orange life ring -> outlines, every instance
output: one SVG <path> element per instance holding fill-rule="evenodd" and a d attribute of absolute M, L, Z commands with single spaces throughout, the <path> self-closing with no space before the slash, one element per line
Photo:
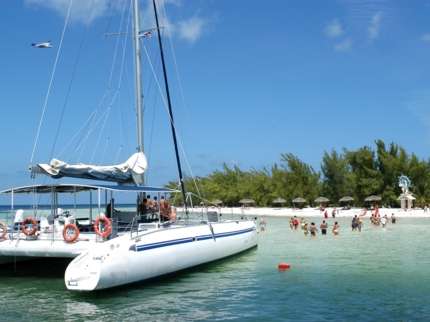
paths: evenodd
<path fill-rule="evenodd" d="M 78 238 L 79 234 L 79 230 L 77 226 L 71 223 L 70 223 L 66 225 L 63 230 L 63 236 L 64 240 L 68 242 L 68 243 L 72 243 L 73 242 Z M 74 230 L 74 235 L 71 237 L 69 237 L 69 235 L 67 233 L 70 228 L 73 228 Z"/>
<path fill-rule="evenodd" d="M 34 235 L 36 233 L 38 226 L 37 222 L 33 218 L 29 217 L 25 219 L 24 220 L 22 223 L 22 230 L 25 235 L 30 236 Z M 25 226 L 29 223 L 30 221 L 33 226 L 33 230 L 29 231 L 28 232 Z"/>
<path fill-rule="evenodd" d="M 3 239 L 7 232 L 7 227 L 5 223 L 1 222 L 0 223 L 0 227 L 1 225 L 3 229 L 3 233 L 1 233 L 0 238 L 1 239 Z"/>
<path fill-rule="evenodd" d="M 94 224 L 94 229 L 97 235 L 102 236 L 100 237 L 105 237 L 109 235 L 111 231 L 112 227 L 109 218 L 108 218 L 104 216 L 101 216 L 97 218 Z M 106 226 L 105 227 L 105 231 L 103 232 L 100 231 L 98 227 L 98 225 L 100 221 L 104 221 Z"/>

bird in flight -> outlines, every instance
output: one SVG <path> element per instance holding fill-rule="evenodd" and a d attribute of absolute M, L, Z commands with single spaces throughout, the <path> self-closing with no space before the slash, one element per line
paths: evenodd
<path fill-rule="evenodd" d="M 50 45 L 50 42 L 52 41 L 49 41 L 41 43 L 37 44 L 34 44 L 33 42 L 32 46 L 39 48 L 50 48 L 54 47 Z"/>

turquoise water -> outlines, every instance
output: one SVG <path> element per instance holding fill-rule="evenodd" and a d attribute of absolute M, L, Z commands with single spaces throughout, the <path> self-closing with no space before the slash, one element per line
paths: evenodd
<path fill-rule="evenodd" d="M 17 263 L 17 269 L 0 269 L 0 279 L 2 320 L 63 321 L 155 321 L 252 320 L 391 320 L 414 321 L 430 319 L 429 271 L 430 253 L 430 244 L 427 239 L 430 219 L 398 219 L 397 225 L 388 224 L 387 228 L 373 227 L 365 219 L 363 232 L 351 231 L 349 218 L 337 218 L 341 226 L 339 236 L 328 235 L 306 236 L 300 231 L 289 230 L 288 218 L 268 217 L 266 231 L 259 234 L 259 249 L 208 268 L 179 275 L 162 282 L 131 287 L 103 293 L 75 293 L 68 291 L 64 285 L 63 273 L 68 261 L 57 261 L 45 264 L 29 264 Z M 290 263 L 291 269 L 282 271 L 278 270 L 278 263 Z M 308 222 L 314 220 L 319 227 L 322 218 L 307 218 Z M 333 219 L 328 219 L 331 231 Z"/>

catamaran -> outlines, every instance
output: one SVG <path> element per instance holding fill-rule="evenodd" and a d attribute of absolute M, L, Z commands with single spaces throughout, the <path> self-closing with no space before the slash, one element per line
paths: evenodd
<path fill-rule="evenodd" d="M 68 266 L 65 273 L 65 285 L 69 290 L 80 291 L 97 291 L 165 277 L 166 275 L 205 265 L 232 257 L 256 248 L 258 244 L 258 230 L 255 220 L 246 218 L 221 220 L 220 214 L 215 211 L 190 219 L 187 208 L 186 195 L 176 140 L 176 133 L 172 111 L 161 37 L 155 0 L 153 2 L 156 24 L 156 28 L 148 29 L 157 31 L 162 65 L 164 74 L 165 90 L 179 174 L 180 191 L 184 201 L 184 212 L 163 222 L 159 213 L 156 220 L 141 222 L 137 205 L 141 202 L 147 193 L 157 194 L 171 194 L 179 192 L 171 189 L 144 186 L 144 175 L 147 165 L 143 150 L 142 104 L 140 44 L 142 37 L 149 30 L 141 30 L 139 0 L 133 0 L 133 29 L 131 33 L 133 38 L 135 59 L 135 79 L 138 133 L 137 154 L 122 165 L 102 168 L 98 166 L 74 165 L 55 159 L 48 165 L 39 164 L 31 167 L 33 172 L 46 174 L 53 178 L 68 177 L 81 178 L 117 182 L 119 186 L 87 185 L 88 191 L 98 191 L 97 199 L 103 198 L 101 190 L 119 192 L 133 192 L 137 194 L 136 211 L 131 215 L 129 227 L 120 233 L 112 229 L 112 223 L 100 209 L 100 200 L 93 229 L 97 232 L 95 239 L 82 244 L 79 238 L 74 239 L 75 222 L 64 221 L 63 233 L 72 241 L 63 239 L 64 249 L 76 247 L 73 251 L 65 251 L 68 257 L 74 258 Z M 27 243 L 35 242 L 41 234 L 24 237 Z M 71 185 L 68 189 L 69 193 L 77 191 L 77 186 Z M 33 229 L 22 223 L 21 226 L 28 230 Z M 57 207 L 57 202 L 53 202 L 53 212 Z M 70 246 L 79 244 L 83 246 Z"/>

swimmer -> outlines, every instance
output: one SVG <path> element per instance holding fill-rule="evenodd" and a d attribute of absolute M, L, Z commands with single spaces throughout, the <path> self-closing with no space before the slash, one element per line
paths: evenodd
<path fill-rule="evenodd" d="M 385 216 L 381 218 L 380 221 L 382 225 L 383 228 L 385 228 L 387 221 L 386 217 Z"/>
<path fill-rule="evenodd" d="M 394 215 L 394 213 L 392 213 L 391 218 L 391 223 L 394 224 L 396 223 L 396 219 Z"/>
<path fill-rule="evenodd" d="M 337 221 L 336 221 L 333 227 L 332 232 L 334 235 L 338 235 L 339 233 L 339 229 L 340 227 Z"/>
<path fill-rule="evenodd" d="M 266 223 L 262 217 L 259 224 L 260 228 L 260 230 L 263 231 L 265 230 L 266 224 Z"/>
<path fill-rule="evenodd" d="M 322 235 L 326 235 L 327 230 L 328 226 L 328 225 L 325 221 L 324 219 L 321 225 L 320 226 L 320 230 L 321 228 Z"/>
<path fill-rule="evenodd" d="M 297 229 L 299 222 L 296 216 L 294 216 L 293 225 L 294 223 L 294 227 L 297 231 Z"/>
<path fill-rule="evenodd" d="M 304 235 L 308 235 L 309 230 L 308 229 L 308 224 L 306 221 L 302 227 Z"/>
<path fill-rule="evenodd" d="M 294 229 L 294 218 L 292 217 L 289 222 L 291 230 L 292 229 Z"/>
<path fill-rule="evenodd" d="M 312 221 L 310 228 L 311 237 L 315 237 L 316 236 L 316 232 L 318 232 L 317 226 L 316 228 L 314 221 L 313 223 Z"/>

